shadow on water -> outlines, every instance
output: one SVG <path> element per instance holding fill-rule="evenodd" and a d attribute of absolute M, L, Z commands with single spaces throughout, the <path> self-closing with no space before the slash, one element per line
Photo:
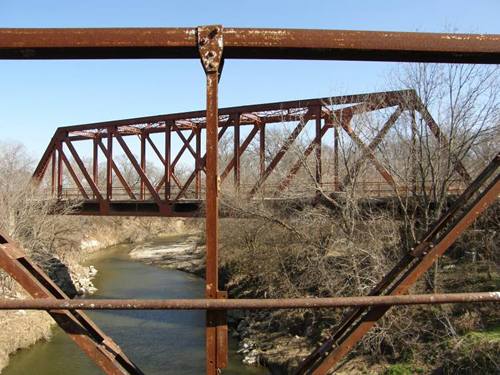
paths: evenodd
<path fill-rule="evenodd" d="M 107 334 L 111 336 L 146 374 L 175 374 L 188 375 L 204 373 L 204 311 L 88 311 L 89 315 Z M 129 245 L 117 245 L 90 262 L 100 271 L 94 281 L 98 290 L 91 298 L 202 298 L 204 290 L 203 280 L 192 275 L 173 270 L 167 270 L 133 261 L 128 258 Z M 101 374 L 100 370 L 82 353 L 60 329 L 56 328 L 51 341 L 38 343 L 28 349 L 19 352 L 11 358 L 10 365 L 1 373 L 7 375 L 35 374 L 40 375 L 60 375 L 64 374 L 81 375 Z M 222 374 L 268 374 L 264 369 L 243 366 L 235 350 L 236 343 L 232 342 L 229 367 Z"/>

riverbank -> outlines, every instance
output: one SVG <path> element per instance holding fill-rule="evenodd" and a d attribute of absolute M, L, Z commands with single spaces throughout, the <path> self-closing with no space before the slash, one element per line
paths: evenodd
<path fill-rule="evenodd" d="M 162 246 L 160 242 L 165 240 L 165 236 L 152 241 L 142 243 L 134 248 L 129 254 L 131 259 L 141 261 L 147 264 L 154 265 L 164 268 L 173 269 L 198 275 L 203 277 L 205 266 L 205 246 L 200 243 L 200 235 L 192 231 L 186 238 L 186 234 L 170 236 L 170 239 L 183 238 L 181 242 L 172 244 L 167 246 Z"/>

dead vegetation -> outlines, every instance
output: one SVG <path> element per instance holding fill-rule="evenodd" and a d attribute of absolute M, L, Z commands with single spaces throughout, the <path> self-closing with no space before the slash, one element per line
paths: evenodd
<path fill-rule="evenodd" d="M 272 206 L 263 198 L 245 201 L 231 189 L 223 190 L 221 206 L 233 213 L 234 217 L 221 222 L 221 251 L 225 281 L 231 297 L 286 298 L 366 295 L 402 255 L 410 251 L 419 238 L 446 209 L 456 195 L 453 188 L 462 177 L 457 171 L 457 162 L 463 163 L 473 178 L 497 151 L 490 141 L 500 135 L 500 109 L 498 97 L 498 68 L 420 65 L 409 66 L 397 81 L 414 87 L 426 106 L 435 114 L 443 132 L 438 138 L 425 123 L 424 117 L 405 116 L 373 153 L 400 184 L 411 188 L 396 191 L 396 200 L 390 204 L 380 205 L 364 196 L 356 184 L 370 175 L 369 161 L 359 165 L 356 149 L 347 138 L 341 138 L 341 172 L 346 175 L 343 194 L 331 194 L 315 177 L 315 156 L 303 156 L 300 172 L 295 177 L 297 188 L 306 184 L 312 187 L 312 205 L 283 200 L 280 206 Z M 498 373 L 498 336 L 471 344 L 470 332 L 487 332 L 498 329 L 500 316 L 495 306 L 458 305 L 454 306 L 395 307 L 364 338 L 351 357 L 363 358 L 363 366 L 390 363 L 387 373 L 416 373 L 410 368 L 429 373 L 437 369 L 445 373 Z M 257 358 L 271 366 L 281 363 L 280 371 L 286 373 L 310 350 L 335 329 L 345 312 L 325 309 L 311 311 L 297 310 L 250 313 L 245 317 L 237 316 L 234 323 L 241 338 L 248 342 L 253 337 Z M 418 292 L 496 291 L 500 287 L 498 229 L 499 207 L 495 204 L 462 236 L 413 289 Z M 367 116 L 356 121 L 357 130 L 375 134 L 383 120 Z M 294 185 L 277 193 L 282 198 L 297 198 Z M 276 172 L 280 179 L 285 176 L 290 164 L 285 157 Z M 295 146 L 295 157 L 302 155 L 307 141 Z M 269 348 L 273 342 L 280 346 L 281 356 Z M 259 168 L 247 159 L 245 166 L 254 172 Z M 331 155 L 331 149 L 323 145 L 323 154 Z M 281 345 L 282 336 L 288 337 L 289 345 Z M 259 349 L 259 341 L 265 344 Z"/>

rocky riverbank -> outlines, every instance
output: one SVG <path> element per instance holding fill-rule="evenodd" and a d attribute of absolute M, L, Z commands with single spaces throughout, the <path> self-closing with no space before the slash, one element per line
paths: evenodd
<path fill-rule="evenodd" d="M 199 236 L 192 235 L 186 238 L 183 236 L 182 242 L 174 242 L 176 237 L 169 238 L 169 242 L 172 241 L 172 244 L 161 244 L 157 241 L 146 242 L 135 247 L 129 254 L 132 259 L 141 261 L 147 264 L 151 264 L 166 268 L 174 269 L 202 276 L 204 271 L 205 257 L 205 246 L 199 244 Z"/>

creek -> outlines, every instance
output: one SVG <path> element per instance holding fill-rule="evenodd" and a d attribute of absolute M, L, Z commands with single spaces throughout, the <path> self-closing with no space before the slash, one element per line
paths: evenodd
<path fill-rule="evenodd" d="M 112 337 L 124 351 L 147 375 L 164 374 L 198 375 L 204 373 L 204 357 L 205 313 L 201 311 L 89 311 L 88 314 L 106 334 Z M 135 245 L 123 244 L 101 251 L 87 263 L 96 266 L 98 273 L 93 282 L 98 290 L 90 298 L 136 298 L 140 299 L 171 298 L 202 298 L 204 294 L 204 281 L 198 277 L 181 271 L 167 269 L 131 260 L 128 254 Z M 39 342 L 29 348 L 18 352 L 11 356 L 9 365 L 3 370 L 2 375 L 59 375 L 71 373 L 73 375 L 101 375 L 100 369 L 56 326 L 51 340 Z M 242 374 L 257 375 L 269 373 L 264 369 L 242 365 L 240 356 L 236 353 L 237 343 L 230 339 L 229 367 L 221 373 L 229 375 Z M 182 239 L 177 237 L 169 240 L 155 241 L 155 246 L 169 246 Z"/>

